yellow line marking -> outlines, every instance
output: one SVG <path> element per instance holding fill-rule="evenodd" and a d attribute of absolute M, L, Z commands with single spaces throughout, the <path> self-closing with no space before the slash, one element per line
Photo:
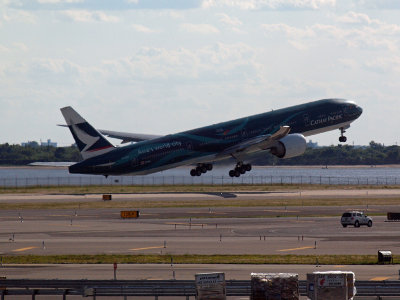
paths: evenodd
<path fill-rule="evenodd" d="M 346 266 L 343 265 L 337 265 L 333 267 L 337 268 L 342 268 Z"/>
<path fill-rule="evenodd" d="M 163 246 L 156 246 L 152 247 L 138 248 L 129 249 L 129 250 L 134 251 L 144 250 L 155 249 L 160 249 L 165 247 Z"/>
<path fill-rule="evenodd" d="M 279 252 L 294 251 L 299 250 L 312 249 L 315 247 L 311 246 L 306 246 L 308 247 L 304 247 L 296 248 L 288 249 L 276 250 Z"/>
<path fill-rule="evenodd" d="M 16 252 L 20 252 L 29 250 L 34 249 L 39 247 L 33 246 L 31 247 L 22 248 L 13 250 L 11 251 Z"/>
<path fill-rule="evenodd" d="M 370 281 L 382 281 L 387 280 L 391 277 L 373 277 L 375 278 L 371 278 Z"/>

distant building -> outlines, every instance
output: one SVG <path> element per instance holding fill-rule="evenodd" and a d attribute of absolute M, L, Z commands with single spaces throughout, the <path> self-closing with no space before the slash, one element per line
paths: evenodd
<path fill-rule="evenodd" d="M 319 147 L 317 142 L 312 142 L 312 140 L 309 140 L 307 144 L 308 149 L 309 148 L 314 148 L 312 149 L 316 148 L 320 148 Z"/>
<path fill-rule="evenodd" d="M 52 142 L 49 138 L 47 141 L 48 142 L 42 142 L 39 144 L 38 142 L 34 141 L 30 141 L 21 143 L 22 146 L 25 147 L 31 147 L 35 148 L 40 146 L 41 147 L 57 147 L 57 143 L 56 142 Z"/>
<path fill-rule="evenodd" d="M 46 147 L 57 147 L 57 143 L 55 142 L 51 142 L 50 138 L 49 140 L 48 138 L 47 142 L 41 142 L 41 145 L 39 146 Z"/>
<path fill-rule="evenodd" d="M 39 145 L 36 141 L 27 141 L 29 142 L 24 142 L 20 144 L 24 147 L 31 147 L 35 148 L 40 146 Z"/>

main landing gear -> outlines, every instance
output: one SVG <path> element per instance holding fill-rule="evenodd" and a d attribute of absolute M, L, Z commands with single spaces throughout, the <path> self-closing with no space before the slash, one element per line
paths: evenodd
<path fill-rule="evenodd" d="M 238 162 L 236 165 L 235 169 L 229 171 L 229 176 L 232 177 L 240 177 L 241 174 L 245 174 L 247 171 L 251 171 L 252 167 L 251 164 L 245 164 L 242 162 Z"/>
<path fill-rule="evenodd" d="M 213 169 L 213 165 L 211 164 L 198 164 L 197 167 L 191 170 L 190 173 L 191 176 L 201 176 L 201 174 L 208 172 L 206 171 L 211 171 Z"/>
<path fill-rule="evenodd" d="M 341 134 L 341 136 L 339 138 L 339 142 L 344 143 L 347 141 L 347 137 L 345 136 L 344 135 L 345 131 L 346 132 L 345 128 L 341 127 L 340 129 L 339 127 Z"/>

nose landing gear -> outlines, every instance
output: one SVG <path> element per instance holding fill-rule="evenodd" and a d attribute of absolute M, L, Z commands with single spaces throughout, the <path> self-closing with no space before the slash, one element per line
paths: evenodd
<path fill-rule="evenodd" d="M 246 172 L 251 171 L 252 167 L 251 164 L 244 164 L 243 162 L 239 162 L 235 165 L 237 166 L 232 170 L 229 171 L 229 176 L 232 177 L 240 177 L 241 174 L 245 174 Z"/>
<path fill-rule="evenodd" d="M 347 141 L 347 137 L 345 136 L 344 135 L 345 131 L 346 132 L 345 128 L 341 127 L 340 129 L 339 127 L 341 134 L 341 136 L 339 138 L 339 142 L 344 143 Z"/>
<path fill-rule="evenodd" d="M 201 176 L 202 174 L 208 172 L 206 171 L 211 171 L 213 169 L 213 165 L 211 164 L 198 164 L 196 168 L 192 169 L 191 168 L 190 175 L 193 176 Z"/>

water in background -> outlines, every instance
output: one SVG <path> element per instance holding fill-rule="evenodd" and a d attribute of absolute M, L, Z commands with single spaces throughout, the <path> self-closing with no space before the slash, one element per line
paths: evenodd
<path fill-rule="evenodd" d="M 182 167 L 173 169 L 144 176 L 109 176 L 109 177 L 89 175 L 69 174 L 67 168 L 41 168 L 36 167 L 0 168 L 0 187 L 25 186 L 35 186 L 88 185 L 159 185 L 202 184 L 213 184 L 217 185 L 224 184 L 300 184 L 362 184 L 385 185 L 396 185 L 400 184 L 400 167 L 330 167 L 326 168 L 322 167 L 254 167 L 252 171 L 245 174 L 238 178 L 229 178 L 228 173 L 230 168 L 216 166 L 214 170 L 199 177 L 193 177 L 189 175 L 190 167 Z"/>

